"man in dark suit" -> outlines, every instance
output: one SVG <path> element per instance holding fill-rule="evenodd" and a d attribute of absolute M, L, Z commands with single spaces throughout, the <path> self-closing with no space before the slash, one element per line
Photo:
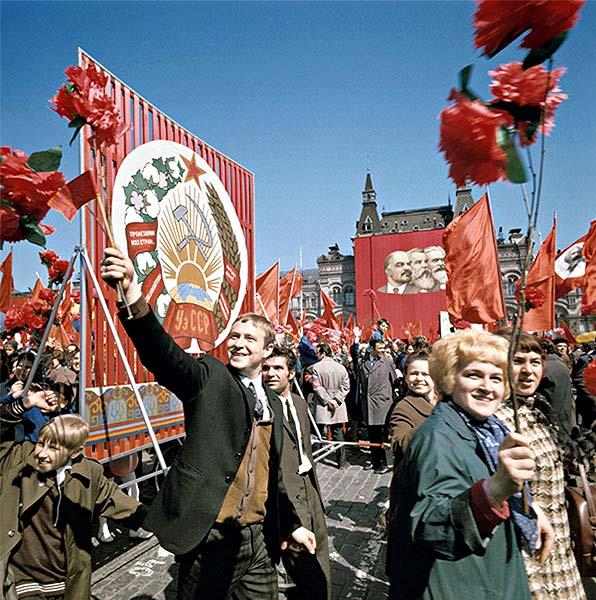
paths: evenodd
<path fill-rule="evenodd" d="M 308 414 L 308 407 L 304 399 L 290 391 L 295 376 L 296 356 L 290 349 L 274 347 L 270 357 L 265 360 L 262 366 L 264 383 L 277 393 L 282 402 L 284 415 L 284 442 L 282 454 L 282 470 L 284 483 L 291 499 L 298 513 L 302 526 L 314 532 L 316 539 L 316 557 L 304 552 L 302 548 L 290 544 L 282 553 L 282 560 L 286 569 L 296 586 L 286 594 L 290 600 L 329 600 L 331 596 L 331 583 L 327 529 L 324 509 L 314 463 L 310 439 L 310 420 Z"/>
<path fill-rule="evenodd" d="M 229 361 L 227 366 L 207 354 L 198 360 L 185 353 L 163 329 L 143 297 L 135 281 L 133 263 L 119 250 L 107 247 L 101 269 L 104 280 L 114 287 L 120 282 L 134 318 L 128 321 L 123 314 L 121 320 L 143 363 L 155 376 L 158 382 L 173 392 L 182 401 L 185 415 L 186 438 L 149 512 L 146 524 L 156 535 L 162 546 L 176 555 L 179 565 L 177 600 L 222 600 L 227 598 L 276 600 L 278 592 L 274 565 L 279 559 L 282 542 L 290 538 L 314 554 L 316 545 L 313 533 L 302 526 L 282 480 L 280 460 L 283 438 L 283 410 L 279 398 L 261 382 L 261 363 L 273 350 L 274 331 L 269 322 L 256 314 L 241 315 L 234 324 L 227 342 Z"/>

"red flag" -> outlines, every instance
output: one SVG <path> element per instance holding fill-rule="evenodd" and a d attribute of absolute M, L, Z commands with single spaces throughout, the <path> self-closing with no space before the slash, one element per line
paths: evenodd
<path fill-rule="evenodd" d="M 554 264 L 555 274 L 555 301 L 574 289 L 585 286 L 585 279 L 586 263 L 582 251 L 588 235 L 586 234 L 571 244 L 558 254 Z"/>
<path fill-rule="evenodd" d="M 581 309 L 582 314 L 596 314 L 596 220 L 591 222 L 590 229 L 585 241 L 583 249 L 583 255 L 586 261 L 585 284 Z"/>
<path fill-rule="evenodd" d="M 92 172 L 88 170 L 74 179 L 58 190 L 54 196 L 49 200 L 48 205 L 62 213 L 67 220 L 72 221 L 79 208 L 94 198 L 97 194 L 95 183 Z"/>
<path fill-rule="evenodd" d="M 565 322 L 561 322 L 559 326 L 563 331 L 563 332 L 562 336 L 572 345 L 576 343 L 576 341 L 575 337 Z"/>
<path fill-rule="evenodd" d="M 300 295 L 302 288 L 302 277 L 295 267 L 293 269 L 281 278 L 279 284 L 279 320 L 281 324 L 285 324 L 288 322 L 291 300 Z"/>
<path fill-rule="evenodd" d="M 382 318 L 377 303 L 377 295 L 375 289 L 367 289 L 362 293 L 370 298 L 372 305 L 374 315 L 376 320 L 380 320 Z"/>
<path fill-rule="evenodd" d="M 50 336 L 53 337 L 57 345 L 63 349 L 66 349 L 71 342 L 70 338 L 63 325 L 53 325 L 50 331 Z"/>
<path fill-rule="evenodd" d="M 348 329 L 351 333 L 355 325 L 354 324 L 353 313 L 350 313 L 346 324 L 346 329 Z"/>
<path fill-rule="evenodd" d="M 448 278 L 446 286 L 447 308 L 451 322 L 464 320 L 475 323 L 488 323 L 504 318 L 505 311 L 501 285 L 501 277 L 493 223 L 488 197 L 485 193 L 473 206 L 449 224 L 443 235 L 443 243 L 446 253 L 445 261 Z"/>
<path fill-rule="evenodd" d="M 2 278 L 0 282 L 0 311 L 7 311 L 10 307 L 12 303 L 12 292 L 14 287 L 14 283 L 12 274 L 13 258 L 12 248 L 0 266 L 0 272 L 2 272 Z"/>
<path fill-rule="evenodd" d="M 59 319 L 62 324 L 69 319 L 70 313 L 72 307 L 71 290 L 71 283 L 69 282 L 65 288 L 61 304 L 60 304 L 58 316 Z"/>
<path fill-rule="evenodd" d="M 36 276 L 37 278 L 31 293 L 31 298 L 33 301 L 39 299 L 39 296 L 41 292 L 45 287 L 39 275 L 37 274 Z"/>
<path fill-rule="evenodd" d="M 255 312 L 265 317 L 272 322 L 278 321 L 279 315 L 279 264 L 277 261 L 265 272 L 257 276 L 256 281 L 256 295 Z"/>
<path fill-rule="evenodd" d="M 539 290 L 544 297 L 544 303 L 538 307 L 530 309 L 525 315 L 523 326 L 524 331 L 531 332 L 551 330 L 555 328 L 554 308 L 555 280 L 554 266 L 556 251 L 556 216 L 551 231 L 541 246 L 528 272 L 526 279 L 526 296 L 531 289 Z M 519 286 L 520 281 L 516 282 Z"/>
<path fill-rule="evenodd" d="M 291 311 L 289 311 L 287 318 L 287 325 L 298 340 L 302 337 L 302 329 L 301 325 L 299 325 Z"/>
<path fill-rule="evenodd" d="M 321 320 L 325 322 L 325 326 L 331 329 L 338 330 L 340 329 L 338 321 L 332 309 L 338 305 L 321 289 L 320 292 L 323 305 L 323 312 L 321 316 Z"/>

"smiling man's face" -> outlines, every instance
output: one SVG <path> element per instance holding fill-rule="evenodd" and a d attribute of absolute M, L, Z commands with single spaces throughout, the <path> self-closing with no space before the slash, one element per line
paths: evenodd
<path fill-rule="evenodd" d="M 263 360 L 269 356 L 273 347 L 273 343 L 265 347 L 265 332 L 251 321 L 246 321 L 242 322 L 236 322 L 233 326 L 227 341 L 227 347 L 229 364 L 243 375 L 253 378 L 260 373 Z"/>

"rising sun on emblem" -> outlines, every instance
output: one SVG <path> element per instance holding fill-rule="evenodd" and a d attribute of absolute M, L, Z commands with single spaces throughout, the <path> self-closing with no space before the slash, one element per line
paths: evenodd
<path fill-rule="evenodd" d="M 174 302 L 198 305 L 212 311 L 220 293 L 224 275 L 224 262 L 220 239 L 215 233 L 217 229 L 208 203 L 204 200 L 202 191 L 191 182 L 173 190 L 164 200 L 164 206 L 158 218 L 157 243 L 158 258 L 161 263 L 164 285 Z"/>

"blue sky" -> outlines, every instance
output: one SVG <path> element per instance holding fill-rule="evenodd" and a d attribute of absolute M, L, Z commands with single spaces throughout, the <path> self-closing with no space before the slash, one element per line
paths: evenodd
<path fill-rule="evenodd" d="M 461 67 L 474 62 L 473 88 L 488 99 L 488 69 L 524 56 L 514 45 L 490 61 L 479 56 L 472 43 L 473 2 L 287 2 L 281 3 L 185 2 L 1 2 L 1 142 L 29 153 L 59 144 L 64 145 L 63 169 L 68 178 L 78 174 L 78 149 L 67 146 L 70 132 L 64 122 L 48 109 L 47 100 L 64 81 L 63 68 L 76 63 L 78 45 L 182 125 L 256 174 L 256 269 L 261 272 L 279 257 L 284 270 L 296 264 L 302 246 L 305 267 L 310 267 L 336 241 L 344 253 L 351 252 L 351 239 L 359 212 L 367 164 L 371 169 L 380 209 L 394 210 L 440 204 L 456 191 L 447 177 L 447 167 L 437 150 L 439 126 L 437 118 Z M 596 30 L 596 2 L 587 2 L 578 26 L 556 56 L 556 65 L 569 68 L 560 85 L 570 97 L 558 110 L 554 132 L 547 140 L 546 170 L 540 224 L 542 236 L 548 234 L 554 209 L 558 211 L 558 246 L 562 248 L 587 231 L 589 220 L 595 218 L 596 162 L 596 59 L 592 33 Z M 505 228 L 526 227 L 519 187 L 503 182 L 491 187 L 495 223 Z M 15 246 L 15 285 L 23 290 L 33 284 L 37 249 L 23 242 Z M 59 228 L 47 245 L 67 256 L 78 239 L 78 221 L 68 224 L 58 213 L 46 220 Z"/>

